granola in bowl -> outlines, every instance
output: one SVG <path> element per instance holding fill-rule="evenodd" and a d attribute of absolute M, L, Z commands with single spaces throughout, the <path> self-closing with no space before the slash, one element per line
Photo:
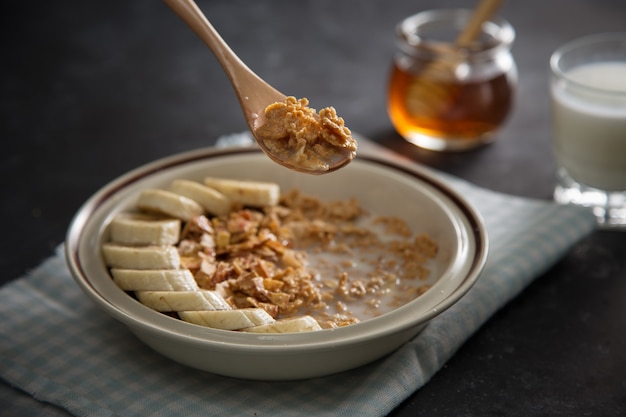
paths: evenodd
<path fill-rule="evenodd" d="M 138 224 L 128 226 L 125 235 L 154 236 L 154 226 L 166 223 L 163 216 L 182 225 L 174 243 L 178 258 L 174 264 L 128 264 L 117 254 L 129 248 L 111 234 L 111 240 L 103 248 L 106 261 L 116 282 L 147 306 L 183 320 L 210 327 L 230 330 L 279 332 L 306 331 L 342 327 L 381 315 L 418 297 L 430 288 L 428 262 L 436 256 L 439 246 L 426 234 L 414 235 L 405 221 L 397 217 L 379 216 L 368 213 L 355 198 L 333 201 L 324 201 L 295 189 L 279 195 L 277 184 L 210 178 L 203 183 L 184 183 L 197 192 L 218 193 L 220 199 L 229 201 L 230 211 L 217 214 L 202 208 L 190 217 L 188 207 L 202 207 L 186 200 L 192 197 L 204 202 L 200 195 L 179 195 L 163 190 L 144 190 L 138 199 L 140 212 L 132 214 Z M 151 274 L 161 269 L 161 277 L 173 269 L 189 271 L 187 285 L 180 291 L 157 287 L 145 278 L 138 284 L 130 283 L 130 275 Z M 129 213 L 121 213 L 112 222 L 115 231 L 128 224 Z M 227 182 L 231 193 L 223 194 L 218 189 Z M 263 198 L 261 191 L 272 190 L 273 198 Z M 180 191 L 183 180 L 176 180 L 171 184 Z M 162 200 L 146 200 L 145 195 L 162 196 Z M 242 199 L 243 191 L 248 189 L 248 198 Z M 241 311 L 247 314 L 247 321 L 242 318 Z"/>

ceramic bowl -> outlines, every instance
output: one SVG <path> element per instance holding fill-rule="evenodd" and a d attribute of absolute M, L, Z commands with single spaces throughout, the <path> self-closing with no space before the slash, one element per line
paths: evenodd
<path fill-rule="evenodd" d="M 127 326 L 137 337 L 156 351 L 187 366 L 222 375 L 255 380 L 286 380 L 310 378 L 340 372 L 366 364 L 390 353 L 418 334 L 428 322 L 458 301 L 474 285 L 484 266 L 488 249 L 488 241 L 482 218 L 467 201 L 427 171 L 412 163 L 362 152 L 350 165 L 332 174 L 317 176 L 294 173 L 272 162 L 257 149 L 239 148 L 202 149 L 168 157 L 135 169 L 106 185 L 85 202 L 74 217 L 67 234 L 66 247 L 67 262 L 77 284 L 100 308 Z M 322 199 L 334 200 L 355 197 L 366 210 L 379 214 L 400 216 L 415 230 L 427 233 L 439 244 L 439 252 L 430 265 L 434 284 L 430 290 L 407 304 L 378 317 L 340 328 L 293 334 L 257 334 L 218 330 L 191 324 L 151 310 L 117 287 L 107 271 L 100 250 L 108 223 L 118 212 L 131 209 L 139 190 L 152 187 L 165 187 L 171 180 L 182 178 L 200 180 L 206 176 L 278 182 L 284 190 L 296 188 Z"/>

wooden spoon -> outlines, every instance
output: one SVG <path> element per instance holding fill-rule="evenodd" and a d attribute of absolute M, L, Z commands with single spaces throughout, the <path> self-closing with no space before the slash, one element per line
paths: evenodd
<path fill-rule="evenodd" d="M 258 129 L 267 122 L 265 115 L 265 108 L 271 104 L 279 102 L 285 102 L 286 96 L 274 88 L 249 69 L 246 65 L 231 49 L 211 24 L 193 0 L 163 0 L 167 5 L 182 19 L 211 50 L 227 75 L 235 91 L 246 121 L 259 146 L 270 159 L 290 169 L 311 174 L 321 174 L 330 172 L 349 164 L 355 153 L 338 149 L 333 152 L 329 152 L 328 157 L 320 165 L 304 164 L 299 164 L 292 159 L 289 160 L 271 150 L 258 133 Z"/>

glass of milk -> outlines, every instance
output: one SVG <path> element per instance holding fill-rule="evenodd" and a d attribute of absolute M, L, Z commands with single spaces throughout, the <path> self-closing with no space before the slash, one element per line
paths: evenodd
<path fill-rule="evenodd" d="M 607 33 L 584 37 L 566 44 L 555 51 L 550 60 L 553 133 L 553 149 L 557 167 L 554 197 L 558 203 L 573 204 L 589 207 L 597 217 L 600 226 L 626 229 L 626 33 Z"/>

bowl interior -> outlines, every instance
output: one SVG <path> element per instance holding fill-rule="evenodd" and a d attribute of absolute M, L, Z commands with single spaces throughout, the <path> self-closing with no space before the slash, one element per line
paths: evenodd
<path fill-rule="evenodd" d="M 358 339 L 382 336 L 423 324 L 457 301 L 475 282 L 483 266 L 487 251 L 487 240 L 480 217 L 470 205 L 427 173 L 410 166 L 365 154 L 358 157 L 348 166 L 330 175 L 314 176 L 287 171 L 256 150 L 236 148 L 200 150 L 163 159 L 136 169 L 107 185 L 86 202 L 77 214 L 69 230 L 66 244 L 69 265 L 78 284 L 98 304 L 116 318 L 131 326 L 155 330 L 198 342 L 210 341 L 258 349 L 267 349 L 287 343 L 294 348 L 316 345 L 351 343 Z M 366 210 L 381 215 L 397 216 L 407 221 L 412 230 L 429 234 L 439 244 L 439 254 L 429 265 L 433 287 L 415 300 L 382 316 L 338 329 L 298 334 L 256 335 L 210 329 L 176 320 L 145 307 L 117 287 L 108 274 L 100 253 L 100 246 L 106 239 L 106 226 L 117 213 L 132 208 L 139 191 L 151 187 L 167 187 L 172 179 L 183 178 L 201 181 L 206 176 L 277 182 L 284 192 L 294 188 L 325 200 L 357 198 Z"/>

